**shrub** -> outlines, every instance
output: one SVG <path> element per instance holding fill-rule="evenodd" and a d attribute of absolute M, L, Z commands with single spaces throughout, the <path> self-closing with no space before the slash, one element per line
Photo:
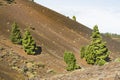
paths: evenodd
<path fill-rule="evenodd" d="M 31 35 L 29 30 L 26 30 L 22 40 L 22 44 L 25 51 L 25 53 L 26 51 L 28 55 L 29 54 L 34 55 L 36 53 L 37 47 L 35 42 L 32 37 L 32 35 Z"/>
<path fill-rule="evenodd" d="M 21 44 L 22 43 L 22 39 L 19 27 L 18 27 L 17 23 L 14 22 L 12 25 L 12 28 L 10 38 L 13 43 L 17 44 Z"/>
<path fill-rule="evenodd" d="M 74 54 L 71 52 L 65 52 L 64 55 L 64 60 L 68 66 L 67 65 L 67 69 L 66 67 L 67 71 L 71 71 L 77 69 L 79 69 L 81 67 L 76 65 L 76 60 Z"/>

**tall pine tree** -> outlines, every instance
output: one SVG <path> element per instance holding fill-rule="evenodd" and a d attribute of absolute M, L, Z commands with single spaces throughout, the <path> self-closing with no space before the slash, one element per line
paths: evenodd
<path fill-rule="evenodd" d="M 108 59 L 109 55 L 109 52 L 107 46 L 106 48 L 106 43 L 102 41 L 102 37 L 98 29 L 98 27 L 96 24 L 93 29 L 92 37 L 92 41 L 91 44 L 94 48 L 95 54 L 95 64 L 101 65 L 105 64 L 107 59 Z"/>
<path fill-rule="evenodd" d="M 96 24 L 93 29 L 92 35 L 91 38 L 92 41 L 91 41 L 90 45 L 87 46 L 86 49 L 81 52 L 82 56 L 84 56 L 85 60 L 86 58 L 87 63 L 92 64 L 104 65 L 106 62 L 109 56 L 109 52 L 107 47 L 106 46 L 105 42 L 102 41 L 102 37 L 98 29 L 98 27 Z"/>
<path fill-rule="evenodd" d="M 32 35 L 31 35 L 29 30 L 26 30 L 22 40 L 22 44 L 25 51 L 26 52 L 28 52 L 26 53 L 32 55 L 36 54 L 37 47 L 35 42 L 32 37 Z"/>
<path fill-rule="evenodd" d="M 12 28 L 10 38 L 13 43 L 17 44 L 21 44 L 22 40 L 22 39 L 19 27 L 18 27 L 17 23 L 14 22 L 12 25 Z"/>

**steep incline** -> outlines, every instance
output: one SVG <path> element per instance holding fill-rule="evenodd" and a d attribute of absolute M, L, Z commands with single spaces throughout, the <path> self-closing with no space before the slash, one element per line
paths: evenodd
<path fill-rule="evenodd" d="M 15 3 L 9 4 L 5 4 L 1 6 L 0 7 L 0 36 L 7 38 L 6 41 L 7 39 L 9 43 L 3 43 L 6 45 L 13 48 L 16 51 L 21 55 L 27 58 L 30 58 L 37 61 L 41 61 L 45 63 L 47 65 L 52 68 L 54 67 L 58 70 L 60 71 L 64 70 L 65 64 L 63 61 L 63 54 L 65 50 L 72 51 L 74 52 L 77 58 L 81 65 L 84 65 L 81 63 L 83 62 L 78 59 L 79 57 L 79 50 L 81 46 L 88 44 L 88 43 L 90 40 L 91 29 L 90 29 L 83 25 L 70 19 L 69 18 L 51 10 L 47 8 L 30 1 L 26 0 L 15 0 Z M 25 28 L 26 29 L 29 26 L 31 29 L 31 31 L 34 38 L 38 45 L 39 46 L 42 48 L 42 53 L 41 55 L 33 56 L 27 56 L 23 51 L 19 52 L 21 50 L 16 50 L 17 48 L 11 45 L 9 39 L 10 32 L 11 28 L 11 25 L 14 21 L 18 23 L 23 34 Z M 107 42 L 107 44 L 112 53 L 113 57 L 117 56 L 119 56 L 114 53 L 119 54 L 120 51 L 119 46 L 120 48 L 120 43 L 113 40 L 109 38 L 103 37 Z M 33 27 L 35 30 L 32 29 Z"/>
<path fill-rule="evenodd" d="M 30 32 L 33 32 L 34 38 L 36 39 L 37 43 L 41 45 L 44 51 L 42 52 L 47 53 L 54 53 L 60 55 L 58 56 L 62 56 L 62 53 L 66 50 L 71 50 L 78 53 L 79 51 L 80 46 L 81 46 L 87 43 L 88 41 L 87 37 L 91 30 L 80 24 L 71 20 L 64 16 L 50 10 L 42 6 L 38 5 L 37 5 L 34 3 L 22 0 L 22 1 L 17 0 L 15 4 L 5 6 L 1 6 L 1 9 L 0 9 L 2 13 L 0 13 L 1 17 L 0 15 L 1 22 L 0 20 L 1 27 L 2 25 L 1 29 L 2 30 L 1 34 L 8 37 L 9 35 L 8 29 L 9 30 L 10 30 L 12 22 L 15 21 L 20 25 L 22 31 L 24 32 L 24 28 L 25 30 L 26 26 L 29 26 L 35 28 L 35 30 Z M 2 28 L 3 27 L 4 25 L 4 28 Z"/>

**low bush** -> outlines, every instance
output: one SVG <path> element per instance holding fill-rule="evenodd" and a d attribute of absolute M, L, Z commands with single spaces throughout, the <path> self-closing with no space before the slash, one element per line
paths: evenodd
<path fill-rule="evenodd" d="M 76 69 L 80 69 L 80 66 L 76 65 L 76 60 L 74 54 L 71 52 L 65 52 L 64 55 L 64 61 L 65 61 L 67 65 L 67 69 L 66 67 L 67 71 L 71 71 Z"/>

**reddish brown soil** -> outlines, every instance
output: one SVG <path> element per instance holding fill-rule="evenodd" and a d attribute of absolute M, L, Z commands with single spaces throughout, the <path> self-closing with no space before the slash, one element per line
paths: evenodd
<path fill-rule="evenodd" d="M 21 80 L 25 80 L 23 75 L 14 70 L 10 70 L 12 69 L 8 66 L 5 66 L 8 64 L 2 63 L 0 61 L 0 70 L 1 68 L 0 73 L 0 80 L 15 80 L 20 79 Z"/>
<path fill-rule="evenodd" d="M 65 66 L 66 66 L 63 60 L 63 57 L 64 51 L 73 51 L 77 59 L 77 63 L 78 63 L 83 67 L 85 67 L 90 66 L 86 64 L 85 61 L 80 59 L 79 57 L 79 53 L 80 47 L 81 47 L 89 43 L 90 39 L 91 29 L 90 29 L 83 25 L 68 18 L 67 17 L 60 14 L 42 6 L 35 3 L 27 0 L 15 0 L 15 3 L 9 4 L 5 4 L 1 6 L 0 7 L 0 38 L 1 36 L 0 44 L 3 44 L 9 48 L 11 48 L 17 53 L 22 56 L 26 58 L 31 59 L 35 61 L 40 61 L 44 63 L 49 69 L 53 69 L 54 70 L 58 73 L 65 72 Z M 9 39 L 11 27 L 11 25 L 14 21 L 17 22 L 23 34 L 25 30 L 25 29 L 29 27 L 30 27 L 31 33 L 37 44 L 39 46 L 42 48 L 42 52 L 38 55 L 33 56 L 29 55 L 26 54 L 20 46 L 12 44 Z M 107 41 L 107 45 L 110 50 L 111 50 L 111 55 L 110 55 L 112 59 L 119 56 L 120 52 L 119 46 L 120 48 L 120 43 L 109 38 L 103 36 L 104 40 Z M 31 28 L 36 28 L 34 29 L 36 30 L 32 30 Z"/>

